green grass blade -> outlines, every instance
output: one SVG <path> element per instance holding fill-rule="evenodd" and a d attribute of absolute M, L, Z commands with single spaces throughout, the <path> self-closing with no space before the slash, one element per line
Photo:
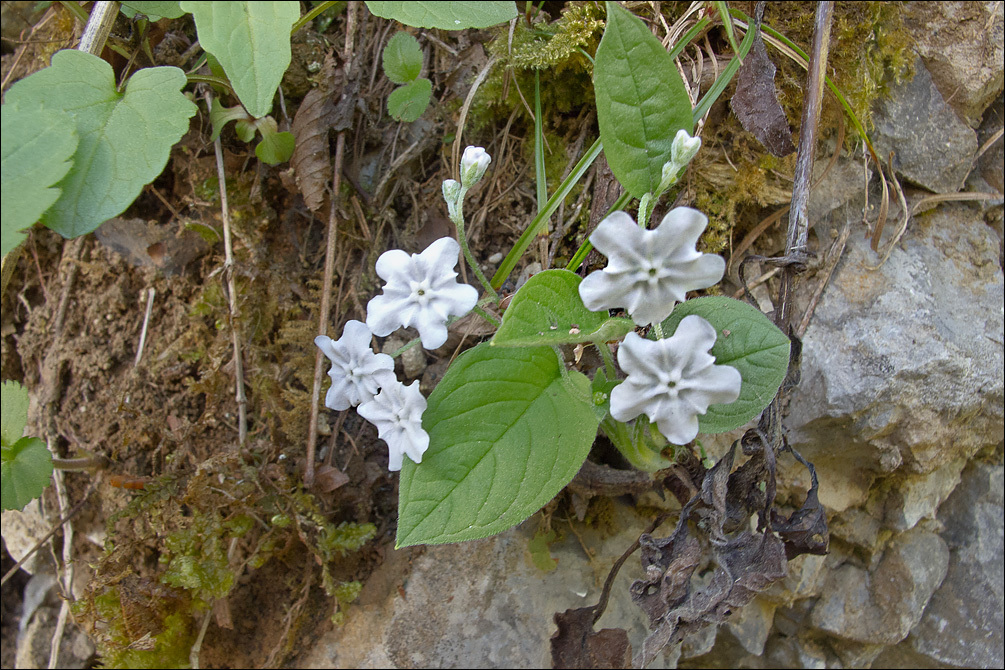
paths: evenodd
<path fill-rule="evenodd" d="M 703 116 L 716 101 L 726 88 L 740 67 L 743 57 L 747 55 L 752 47 L 757 32 L 757 28 L 749 28 L 744 38 L 736 52 L 736 56 L 722 72 L 695 108 L 693 115 L 695 122 Z"/>
<path fill-rule="evenodd" d="M 714 1 L 713 4 L 720 16 L 726 32 L 727 39 L 735 54 L 739 54 L 739 49 L 733 29 L 732 21 L 726 1 Z M 742 57 L 739 58 L 742 65 Z"/>
<path fill-rule="evenodd" d="M 545 165 L 544 148 L 543 121 L 541 107 L 540 82 L 539 71 L 535 71 L 535 107 L 534 111 L 535 117 L 535 165 L 537 208 L 539 213 L 547 200 L 547 182 Z M 545 230 L 548 228 L 546 223 Z"/>
<path fill-rule="evenodd" d="M 529 246 L 531 242 L 575 185 L 582 177 L 602 151 L 602 144 L 599 137 L 583 156 L 557 190 L 548 200 L 541 211 L 535 217 L 517 241 L 496 272 L 491 281 L 493 288 L 498 289 L 508 277 L 515 267 L 519 259 Z"/>

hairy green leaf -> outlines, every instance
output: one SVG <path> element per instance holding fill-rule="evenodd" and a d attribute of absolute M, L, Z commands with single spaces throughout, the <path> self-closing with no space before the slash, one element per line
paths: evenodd
<path fill-rule="evenodd" d="M 20 231 L 33 225 L 58 198 L 61 191 L 54 185 L 62 179 L 72 166 L 71 158 L 77 146 L 78 138 L 72 121 L 67 114 L 56 110 L 46 110 L 37 105 L 23 106 L 15 102 L 2 106 L 2 146 L 0 150 L 0 197 L 2 201 L 2 221 L 0 225 L 0 256 L 5 255 L 19 244 L 25 236 Z"/>
<path fill-rule="evenodd" d="M 19 383 L 12 381 L 4 381 L 0 387 L 0 423 L 0 443 L 5 447 L 9 447 L 19 440 L 23 435 L 26 422 L 29 403 L 28 391 Z"/>
<path fill-rule="evenodd" d="M 396 89 L 389 95 L 387 104 L 389 114 L 398 121 L 413 122 L 419 118 L 425 111 L 431 99 L 432 83 L 429 79 L 420 78 Z"/>
<path fill-rule="evenodd" d="M 265 116 L 271 111 L 273 100 L 284 73 L 291 62 L 290 32 L 300 13 L 299 3 L 291 1 L 261 2 L 236 1 L 232 2 L 214 2 L 187 0 L 181 3 L 181 9 L 193 13 L 200 44 L 218 59 L 241 102 L 252 116 L 257 118 Z"/>
<path fill-rule="evenodd" d="M 422 51 L 417 39 L 408 33 L 398 31 L 389 41 L 383 52 L 382 60 L 384 73 L 391 81 L 397 84 L 406 84 L 416 79 L 420 74 L 423 58 Z"/>
<path fill-rule="evenodd" d="M 371 13 L 382 18 L 394 20 L 413 27 L 434 28 L 449 30 L 461 30 L 469 28 L 484 28 L 508 21 L 517 16 L 517 10 L 514 2 L 498 1 L 472 2 L 437 2 L 426 0 L 421 1 L 399 2 L 390 1 L 384 2 L 368 0 L 366 4 Z"/>
<path fill-rule="evenodd" d="M 456 542 L 494 535 L 526 519 L 554 497 L 578 472 L 595 438 L 599 419 L 592 403 L 589 380 L 574 370 L 565 377 L 553 349 L 547 347 L 502 349 L 482 343 L 458 357 L 429 398 L 422 424 L 430 436 L 430 446 L 419 465 L 406 460 L 401 471 L 397 546 Z"/>
<path fill-rule="evenodd" d="M 725 432 L 739 427 L 756 417 L 773 399 L 787 372 L 790 348 L 789 339 L 761 312 L 747 303 L 721 296 L 695 298 L 678 305 L 662 325 L 665 335 L 670 336 L 685 316 L 696 314 L 707 320 L 716 329 L 717 339 L 710 352 L 716 359 L 716 364 L 733 366 L 741 373 L 742 384 L 739 398 L 733 404 L 712 404 L 705 415 L 699 417 L 699 431 L 707 434 Z"/>
<path fill-rule="evenodd" d="M 292 155 L 295 148 L 295 138 L 291 132 L 263 132 L 263 139 L 255 148 L 255 155 L 263 162 L 272 166 L 288 161 Z"/>
<path fill-rule="evenodd" d="M 514 347 L 571 344 L 583 342 L 602 342 L 619 338 L 634 329 L 634 323 L 630 319 L 610 318 L 606 311 L 590 311 L 583 304 L 577 289 L 583 279 L 572 272 L 561 269 L 552 269 L 534 275 L 517 292 L 503 316 L 502 324 L 491 341 L 492 346 Z"/>
<path fill-rule="evenodd" d="M 185 14 L 177 0 L 173 1 L 152 1 L 131 0 L 122 2 L 123 13 L 131 17 L 137 13 L 147 16 L 149 20 L 156 21 L 162 18 L 169 18 L 174 19 L 179 18 Z M 132 10 L 132 14 L 127 14 L 127 10 Z"/>
<path fill-rule="evenodd" d="M 691 105 L 686 90 L 672 58 L 643 22 L 616 3 L 608 2 L 607 26 L 595 56 L 594 81 L 599 129 L 605 154 L 613 173 L 630 194 L 638 199 L 647 192 L 656 192 L 661 181 L 663 165 L 671 158 L 671 144 L 678 130 L 683 129 L 691 133 L 693 129 Z"/>
<path fill-rule="evenodd" d="M 38 438 L 24 437 L 9 447 L 5 445 L 0 449 L 0 504 L 3 510 L 22 509 L 32 500 L 39 497 L 49 483 L 53 469 L 51 455 L 44 442 Z"/>
<path fill-rule="evenodd" d="M 41 104 L 47 109 L 66 112 L 72 117 L 79 140 L 71 170 L 60 183 L 62 195 L 42 216 L 43 223 L 68 239 L 91 232 L 106 220 L 123 212 L 139 194 L 143 187 L 162 172 L 173 146 L 188 129 L 188 120 L 197 109 L 179 90 L 187 83 L 183 71 L 173 67 L 145 68 L 135 73 L 129 80 L 124 93 L 117 92 L 112 67 L 99 57 L 75 50 L 63 50 L 53 56 L 52 65 L 16 83 L 7 93 L 7 101 L 27 106 Z"/>

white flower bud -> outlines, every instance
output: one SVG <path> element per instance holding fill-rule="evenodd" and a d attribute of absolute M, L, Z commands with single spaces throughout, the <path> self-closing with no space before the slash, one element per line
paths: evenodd
<path fill-rule="evenodd" d="M 686 166 L 695 155 L 701 146 L 701 141 L 700 137 L 691 137 L 686 130 L 680 129 L 676 135 L 672 143 L 671 150 L 671 162 L 677 165 L 678 169 Z"/>
<path fill-rule="evenodd" d="M 460 171 L 461 177 L 461 182 L 465 188 L 470 188 L 481 179 L 488 167 L 491 161 L 491 157 L 482 147 L 468 146 L 462 155 Z"/>
<path fill-rule="evenodd" d="M 442 185 L 442 191 L 443 197 L 448 206 L 456 205 L 457 198 L 461 190 L 461 186 L 460 183 L 452 179 L 446 179 Z"/>

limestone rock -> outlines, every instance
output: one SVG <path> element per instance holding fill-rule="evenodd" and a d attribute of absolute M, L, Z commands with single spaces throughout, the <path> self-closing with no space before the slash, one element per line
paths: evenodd
<path fill-rule="evenodd" d="M 763 598 L 757 597 L 726 621 L 725 629 L 732 634 L 747 653 L 759 656 L 764 652 L 765 644 L 772 629 L 774 614 L 777 605 Z"/>
<path fill-rule="evenodd" d="M 906 26 L 914 39 L 915 48 L 942 94 L 966 122 L 976 128 L 983 111 L 1003 88 L 1003 33 L 1003 6 L 1001 2 L 991 1 L 972 2 L 953 1 L 949 2 L 911 2 L 906 4 Z"/>
<path fill-rule="evenodd" d="M 0 517 L 2 524 L 2 537 L 9 553 L 15 561 L 20 561 L 37 542 L 49 532 L 50 524 L 42 515 L 40 504 L 37 500 L 28 504 L 24 510 L 5 510 Z M 55 573 L 50 552 L 44 550 L 35 552 L 21 567 L 30 574 L 43 570 Z"/>
<path fill-rule="evenodd" d="M 884 161 L 890 151 L 895 151 L 894 166 L 897 172 L 910 182 L 937 193 L 954 193 L 960 190 L 972 165 L 972 160 L 978 148 L 975 131 L 961 120 L 946 102 L 921 60 L 915 63 L 916 74 L 912 80 L 891 86 L 890 97 L 883 99 L 877 104 L 874 116 L 875 130 L 872 143 Z"/>
<path fill-rule="evenodd" d="M 1005 541 L 1003 537 L 1003 465 L 974 464 L 966 470 L 960 485 L 938 512 L 946 528 L 942 535 L 952 551 L 947 576 L 926 610 L 921 622 L 912 632 L 910 641 L 914 649 L 935 661 L 955 666 L 976 667 L 1001 667 L 1005 661 L 1003 657 L 1003 636 L 1005 601 L 1003 586 L 1005 582 Z"/>
<path fill-rule="evenodd" d="M 891 542 L 875 570 L 870 572 L 850 564 L 843 565 L 830 574 L 820 598 L 812 611 L 811 620 L 814 627 L 849 642 L 870 646 L 896 644 L 905 638 L 922 616 L 925 606 L 944 578 L 949 560 L 949 551 L 945 543 L 938 535 L 916 529 L 902 534 Z M 874 658 L 883 650 L 844 647 L 834 649 L 848 664 L 847 655 L 857 665 L 870 655 Z"/>
<path fill-rule="evenodd" d="M 891 493 L 886 502 L 885 516 L 887 526 L 897 531 L 903 531 L 912 528 L 923 518 L 934 518 L 937 508 L 958 485 L 965 461 L 962 457 L 930 473 L 919 475 L 910 475 L 904 478 Z"/>
<path fill-rule="evenodd" d="M 1003 440 L 1003 299 L 1003 282 L 996 236 L 974 209 L 964 205 L 944 205 L 914 219 L 900 246 L 878 270 L 869 269 L 878 259 L 861 236 L 852 234 L 844 256 L 821 299 L 803 341 L 801 381 L 789 407 L 790 442 L 819 469 L 821 502 L 836 513 L 865 503 L 874 480 L 903 466 L 908 473 L 926 474 Z M 810 484 L 804 468 L 788 468 L 783 477 L 794 486 Z"/>

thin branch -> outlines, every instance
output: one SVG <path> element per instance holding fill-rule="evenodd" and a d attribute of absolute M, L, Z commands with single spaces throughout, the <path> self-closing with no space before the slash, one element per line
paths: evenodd
<path fill-rule="evenodd" d="M 236 398 L 238 409 L 238 422 L 239 444 L 244 446 L 247 435 L 247 400 L 245 392 L 240 326 L 240 313 L 237 298 L 230 224 L 230 220 L 225 173 L 221 141 L 218 137 L 214 142 L 214 151 L 216 160 L 221 206 L 225 254 L 224 279 L 229 304 L 230 322 L 234 355 Z M 212 109 L 212 94 L 207 92 L 205 96 L 207 110 Z"/>
<path fill-rule="evenodd" d="M 134 367 L 139 365 L 144 350 L 154 299 L 157 291 L 152 287 L 147 288 L 147 303 L 141 331 L 140 339 L 134 363 Z"/>
<path fill-rule="evenodd" d="M 833 1 L 819 2 L 816 8 L 814 35 L 803 111 L 788 228 L 786 239 L 786 261 L 782 275 L 775 322 L 788 335 L 791 306 L 791 292 L 796 274 L 804 270 L 807 257 L 808 219 L 807 214 L 813 164 L 825 76 L 832 19 Z"/>
<path fill-rule="evenodd" d="M 77 49 L 99 57 L 105 43 L 118 14 L 119 2 L 103 1 L 98 1 L 94 5 Z M 65 3 L 68 9 L 71 3 Z"/>
<path fill-rule="evenodd" d="M 327 241 L 319 320 L 318 335 L 327 335 L 331 306 L 331 285 L 333 281 L 338 227 L 336 201 L 340 191 L 342 168 L 345 151 L 345 131 L 340 131 L 337 136 L 327 234 Z M 313 486 L 315 477 L 315 457 L 318 432 L 318 424 L 322 378 L 324 373 L 324 354 L 318 349 L 315 353 L 315 366 L 314 370 L 304 476 L 304 484 L 308 489 Z M 352 64 L 354 38 L 356 29 L 357 2 L 350 2 L 347 9 L 346 24 L 346 40 L 343 53 L 345 79 L 348 81 Z"/>

